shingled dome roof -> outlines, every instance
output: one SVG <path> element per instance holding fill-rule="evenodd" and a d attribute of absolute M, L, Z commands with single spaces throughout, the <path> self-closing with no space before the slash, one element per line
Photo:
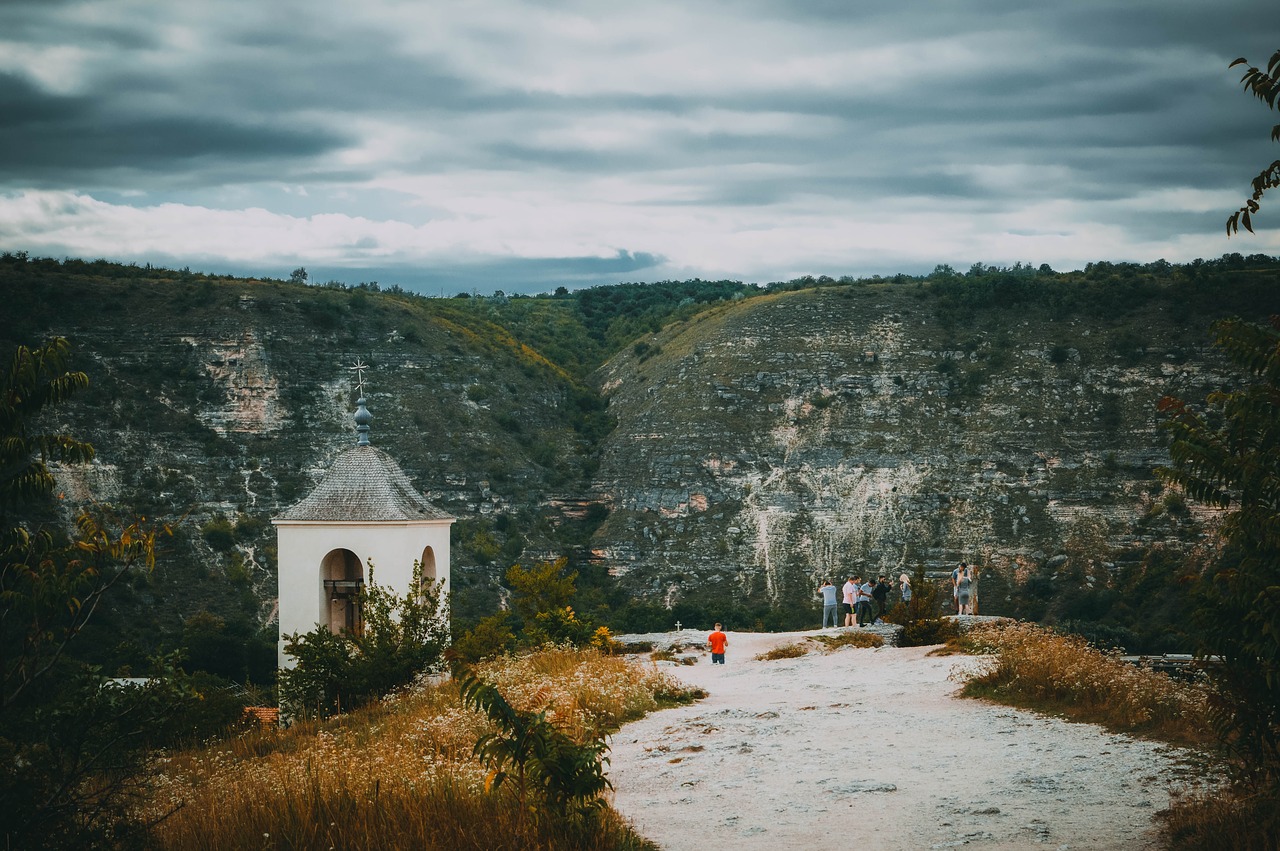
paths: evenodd
<path fill-rule="evenodd" d="M 323 521 L 374 522 L 453 519 L 420 495 L 397 463 L 386 453 L 370 445 L 357 445 L 339 455 L 316 489 L 299 503 L 280 514 L 276 519 L 282 521 Z"/>

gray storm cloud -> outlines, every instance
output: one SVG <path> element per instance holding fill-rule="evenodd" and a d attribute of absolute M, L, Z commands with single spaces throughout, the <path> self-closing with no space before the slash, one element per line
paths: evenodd
<path fill-rule="evenodd" d="M 343 279 L 397 280 L 411 286 L 522 289 L 695 275 L 765 281 L 806 273 L 839 275 L 928 271 L 936 264 L 1043 262 L 1066 269 L 1095 260 L 1184 260 L 1232 251 L 1276 253 L 1280 246 L 1263 207 L 1260 236 L 1226 242 L 1221 223 L 1245 195 L 1250 177 L 1277 155 L 1266 134 L 1275 116 L 1239 92 L 1229 61 L 1242 53 L 1259 63 L 1278 47 L 1256 25 L 1270 7 L 1258 2 L 1082 2 L 1044 10 L 1013 2 L 905 3 L 865 11 L 844 3 L 651 4 L 389 3 L 161 4 L 113 1 L 0 4 L 0 249 L 188 264 L 272 274 L 302 262 Z"/>

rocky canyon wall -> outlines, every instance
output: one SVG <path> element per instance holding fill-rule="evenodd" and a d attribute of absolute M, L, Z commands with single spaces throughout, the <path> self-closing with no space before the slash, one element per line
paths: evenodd
<path fill-rule="evenodd" d="M 603 449 L 597 487 L 614 512 L 596 536 L 597 554 L 635 592 L 668 602 L 689 597 L 791 602 L 810 599 L 820 578 L 858 572 L 944 571 L 963 559 L 1011 574 L 1062 555 L 1070 546 L 1090 548 L 1107 567 L 1157 541 L 1186 534 L 1164 509 L 1168 498 L 1152 470 L 1168 460 L 1155 403 L 1166 393 L 1201 400 L 1207 390 L 1231 381 L 1209 344 L 1206 319 L 1170 318 L 1164 302 L 1153 302 L 1114 319 L 1067 316 L 1046 307 L 979 311 L 967 322 L 941 322 L 931 303 L 899 286 L 816 289 L 748 300 L 667 330 L 604 366 L 596 375 L 620 424 Z"/>

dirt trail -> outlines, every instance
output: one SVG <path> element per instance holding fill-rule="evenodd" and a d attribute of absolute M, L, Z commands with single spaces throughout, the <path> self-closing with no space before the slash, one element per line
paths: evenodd
<path fill-rule="evenodd" d="M 970 657 L 929 657 L 927 647 L 847 650 L 769 662 L 754 661 L 757 654 L 779 644 L 792 642 L 817 632 L 782 634 L 729 633 L 728 665 L 712 667 L 705 653 L 696 665 L 670 668 L 681 680 L 708 690 L 710 697 L 694 705 L 656 713 L 623 728 L 613 739 L 610 775 L 616 789 L 615 805 L 642 833 L 668 851 L 780 851 L 803 848 L 921 849 L 966 846 L 985 849 L 1140 849 L 1152 846 L 1155 812 L 1168 804 L 1168 791 L 1196 777 L 1195 756 L 1180 749 L 955 696 L 957 684 L 948 678 L 955 667 L 975 664 Z"/>

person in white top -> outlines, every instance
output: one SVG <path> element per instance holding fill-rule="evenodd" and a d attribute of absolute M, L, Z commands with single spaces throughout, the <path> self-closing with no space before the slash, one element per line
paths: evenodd
<path fill-rule="evenodd" d="M 843 596 L 841 610 L 844 616 L 843 621 L 844 626 L 848 627 L 854 625 L 854 609 L 857 591 L 857 587 L 854 581 L 854 577 L 849 577 L 841 589 Z"/>

